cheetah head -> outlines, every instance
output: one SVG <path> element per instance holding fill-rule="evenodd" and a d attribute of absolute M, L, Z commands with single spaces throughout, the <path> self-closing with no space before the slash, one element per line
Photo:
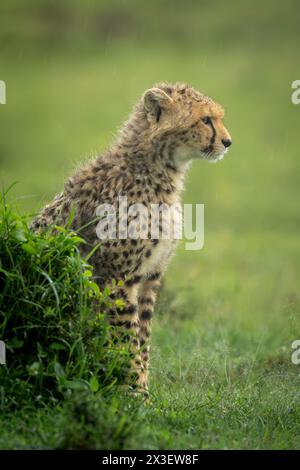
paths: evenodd
<path fill-rule="evenodd" d="M 162 84 L 150 89 L 145 92 L 142 101 L 152 138 L 165 144 L 164 151 L 169 152 L 178 160 L 185 161 L 195 158 L 200 158 L 215 162 L 223 158 L 232 142 L 231 137 L 223 123 L 224 112 L 221 106 L 208 97 L 188 86 L 180 84 L 172 85 Z"/>

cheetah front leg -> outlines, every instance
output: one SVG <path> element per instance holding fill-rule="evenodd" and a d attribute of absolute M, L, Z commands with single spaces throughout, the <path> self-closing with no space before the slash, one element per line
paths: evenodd
<path fill-rule="evenodd" d="M 154 307 L 156 300 L 156 292 L 159 287 L 161 274 L 157 272 L 157 273 L 150 275 L 148 279 L 144 281 L 140 287 L 138 301 L 139 331 L 139 340 L 141 353 L 142 365 L 143 367 L 140 380 L 142 386 L 147 393 L 148 389 L 148 378 L 150 354 L 150 342 L 152 322 Z"/>
<path fill-rule="evenodd" d="M 112 293 L 112 297 L 122 299 L 124 303 L 124 307 L 118 309 L 114 309 L 109 312 L 109 319 L 110 323 L 114 328 L 113 334 L 115 337 L 116 341 L 125 342 L 130 342 L 129 345 L 130 352 L 132 357 L 130 365 L 130 370 L 128 379 L 129 384 L 141 392 L 145 392 L 144 385 L 144 367 L 140 353 L 139 327 L 138 298 L 140 276 L 136 276 L 128 280 L 127 280 L 122 288 L 116 290 Z"/>

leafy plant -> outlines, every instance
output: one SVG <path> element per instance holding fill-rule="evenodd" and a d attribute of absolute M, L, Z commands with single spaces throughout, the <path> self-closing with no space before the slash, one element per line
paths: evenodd
<path fill-rule="evenodd" d="M 0 202 L 0 337 L 5 343 L 7 351 L 7 366 L 0 366 L 0 385 L 4 404 L 18 404 L 27 400 L 44 402 L 50 399 L 56 401 L 66 394 L 70 395 L 73 390 L 88 390 L 93 394 L 100 389 L 107 392 L 115 385 L 123 383 L 128 365 L 129 353 L 123 344 L 114 345 L 110 338 L 109 327 L 105 318 L 105 311 L 119 300 L 111 300 L 109 288 L 102 293 L 92 277 L 92 267 L 80 256 L 79 247 L 85 241 L 68 228 L 58 227 L 50 227 L 45 232 L 38 234 L 29 230 L 27 217 L 20 216 L 7 204 L 3 193 Z"/>

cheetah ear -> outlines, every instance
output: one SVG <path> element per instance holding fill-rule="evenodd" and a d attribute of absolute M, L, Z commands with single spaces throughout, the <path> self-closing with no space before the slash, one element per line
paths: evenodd
<path fill-rule="evenodd" d="M 151 116 L 155 118 L 156 122 L 158 122 L 160 118 L 163 109 L 167 109 L 173 101 L 169 95 L 159 88 L 151 88 L 144 93 L 143 99 L 143 103 L 146 110 Z"/>

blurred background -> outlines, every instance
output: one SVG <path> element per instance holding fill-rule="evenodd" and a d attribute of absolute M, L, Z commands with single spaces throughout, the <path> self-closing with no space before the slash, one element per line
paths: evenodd
<path fill-rule="evenodd" d="M 299 195 L 300 176 L 299 139 L 300 106 L 291 103 L 291 82 L 300 78 L 299 39 L 300 4 L 296 0 L 243 2 L 239 1 L 177 0 L 116 0 L 80 1 L 2 0 L 0 20 L 0 79 L 7 83 L 7 105 L 0 105 L 0 180 L 3 187 L 18 182 L 9 195 L 23 211 L 36 211 L 62 187 L 65 178 L 76 165 L 107 147 L 134 104 L 146 88 L 159 81 L 186 82 L 220 102 L 226 110 L 225 122 L 232 136 L 234 143 L 228 156 L 217 166 L 195 161 L 187 179 L 183 202 L 205 203 L 205 248 L 199 252 L 185 252 L 181 247 L 172 264 L 167 277 L 167 285 L 172 292 L 178 291 L 178 295 L 170 297 L 170 308 L 187 311 L 218 320 L 229 318 L 267 328 L 268 323 L 278 321 L 278 331 L 298 322 L 300 253 L 299 238 Z"/>

